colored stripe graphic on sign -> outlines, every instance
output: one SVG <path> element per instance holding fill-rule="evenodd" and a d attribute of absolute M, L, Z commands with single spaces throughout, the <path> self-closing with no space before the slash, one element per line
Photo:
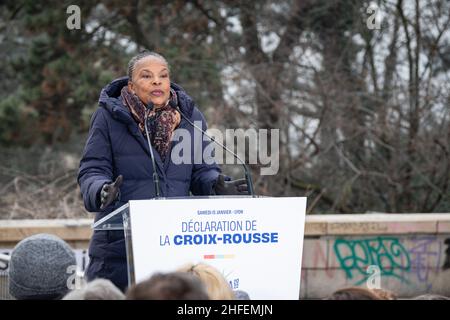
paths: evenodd
<path fill-rule="evenodd" d="M 227 255 L 204 255 L 203 259 L 231 259 L 235 257 L 235 255 L 233 254 L 229 254 Z"/>

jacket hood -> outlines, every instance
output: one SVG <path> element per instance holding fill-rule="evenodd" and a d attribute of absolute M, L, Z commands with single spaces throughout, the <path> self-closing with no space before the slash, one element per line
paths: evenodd
<path fill-rule="evenodd" d="M 124 106 L 122 101 L 120 98 L 122 88 L 128 84 L 128 77 L 126 76 L 114 80 L 102 89 L 99 98 L 99 106 L 105 108 L 112 114 L 113 118 L 127 124 L 131 124 L 135 122 L 128 109 Z M 192 115 L 195 103 L 191 97 L 185 92 L 183 88 L 175 83 L 171 82 L 171 88 L 176 92 L 178 100 L 178 104 L 181 110 L 189 119 Z"/>

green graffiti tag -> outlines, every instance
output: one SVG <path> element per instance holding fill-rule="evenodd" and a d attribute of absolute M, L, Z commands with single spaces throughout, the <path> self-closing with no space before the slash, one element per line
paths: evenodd
<path fill-rule="evenodd" d="M 403 282 L 409 283 L 402 275 L 402 272 L 410 270 L 411 266 L 410 258 L 408 252 L 400 242 L 398 238 L 392 237 L 375 237 L 377 238 L 357 239 L 336 239 L 334 246 L 334 251 L 342 269 L 346 272 L 346 276 L 352 280 L 354 271 L 364 277 L 355 284 L 358 285 L 364 283 L 370 276 L 367 272 L 367 268 L 371 265 L 376 265 L 380 268 L 381 276 L 388 276 L 396 278 Z"/>

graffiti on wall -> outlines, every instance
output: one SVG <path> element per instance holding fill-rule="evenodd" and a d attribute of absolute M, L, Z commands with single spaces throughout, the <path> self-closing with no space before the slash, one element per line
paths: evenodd
<path fill-rule="evenodd" d="M 423 236 L 421 237 L 415 237 L 411 239 L 412 244 L 409 248 L 409 253 L 411 258 L 412 274 L 418 283 L 422 283 L 426 285 L 427 290 L 431 289 L 432 285 L 430 282 L 430 276 L 432 271 L 438 272 L 442 263 L 441 258 L 442 246 L 442 242 L 434 236 Z"/>
<path fill-rule="evenodd" d="M 403 282 L 407 281 L 402 275 L 402 271 L 409 271 L 411 267 L 410 257 L 407 251 L 398 238 L 392 237 L 374 237 L 376 238 L 358 239 L 336 239 L 334 246 L 334 251 L 342 269 L 345 271 L 347 278 L 351 279 L 355 278 L 355 273 L 363 277 L 355 284 L 358 285 L 365 282 L 369 276 L 367 272 L 367 268 L 372 265 L 376 265 L 380 268 L 381 276 L 387 276 L 396 278 Z"/>
<path fill-rule="evenodd" d="M 447 238 L 445 241 L 445 246 L 446 244 L 447 248 L 445 252 L 445 261 L 443 266 L 443 270 L 445 270 L 450 269 L 450 238 Z"/>
<path fill-rule="evenodd" d="M 427 290 L 431 289 L 431 272 L 439 272 L 440 268 L 445 268 L 445 264 L 448 259 L 448 255 L 442 258 L 442 251 L 443 241 L 435 236 L 420 236 L 403 238 L 384 236 L 356 239 L 336 239 L 333 248 L 338 262 L 342 270 L 344 270 L 348 279 L 355 279 L 355 285 L 359 285 L 367 281 L 370 276 L 367 271 L 367 267 L 375 265 L 379 267 L 382 276 L 396 279 L 406 284 L 411 284 L 411 281 L 426 286 Z"/>

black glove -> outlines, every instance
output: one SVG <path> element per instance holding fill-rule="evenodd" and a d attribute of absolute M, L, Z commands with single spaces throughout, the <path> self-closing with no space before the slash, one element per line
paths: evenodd
<path fill-rule="evenodd" d="M 248 188 L 247 183 L 245 179 L 234 180 L 230 181 L 225 181 L 224 179 L 224 175 L 220 174 L 214 186 L 214 190 L 216 195 L 248 195 Z"/>
<path fill-rule="evenodd" d="M 123 175 L 119 175 L 115 181 L 114 183 L 104 184 L 102 188 L 100 193 L 100 197 L 101 203 L 100 210 L 102 210 L 111 204 L 118 196 L 119 192 L 119 188 L 122 183 L 123 179 Z"/>

